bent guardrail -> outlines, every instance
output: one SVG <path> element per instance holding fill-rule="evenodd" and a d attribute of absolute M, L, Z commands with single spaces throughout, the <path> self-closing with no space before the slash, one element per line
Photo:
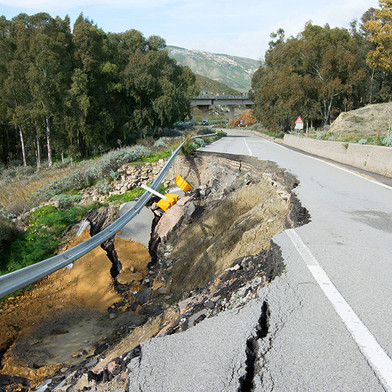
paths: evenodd
<path fill-rule="evenodd" d="M 46 276 L 62 268 L 80 258 L 110 238 L 114 237 L 116 233 L 120 230 L 131 220 L 138 214 L 152 196 L 150 192 L 145 192 L 131 209 L 102 231 L 80 244 L 60 254 L 32 265 L 2 276 L 0 276 L 0 298 L 1 298 L 29 285 Z M 184 143 L 184 141 L 173 153 L 151 185 L 151 188 L 155 190 L 164 178 L 182 147 Z"/>
<path fill-rule="evenodd" d="M 138 214 L 152 196 L 151 192 L 145 192 L 131 209 L 102 231 L 80 244 L 60 254 L 32 265 L 2 276 L 0 276 L 0 298 L 1 298 L 29 285 L 46 276 L 72 263 L 86 254 L 110 238 L 111 238 Z M 151 185 L 155 191 L 164 178 L 182 147 L 184 143 L 183 141 L 179 147 L 175 150 Z M 212 136 L 217 134 L 212 134 L 208 135 L 199 135 L 195 137 L 206 136 Z"/>

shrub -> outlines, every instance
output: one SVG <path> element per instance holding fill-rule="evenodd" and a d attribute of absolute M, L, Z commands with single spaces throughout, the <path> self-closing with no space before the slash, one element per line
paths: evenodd
<path fill-rule="evenodd" d="M 205 145 L 205 143 L 203 139 L 201 138 L 195 138 L 194 141 L 197 145 L 199 147 L 204 147 Z"/>
<path fill-rule="evenodd" d="M 19 179 L 23 177 L 29 176 L 34 173 L 34 169 L 30 166 L 10 166 L 10 167 L 1 171 L 1 179 L 6 182 L 10 183 L 14 181 L 15 179 Z"/>
<path fill-rule="evenodd" d="M 321 140 L 325 138 L 327 134 L 326 132 L 321 132 L 317 134 L 316 139 Z"/>
<path fill-rule="evenodd" d="M 64 209 L 72 207 L 74 204 L 80 202 L 82 199 L 82 195 L 77 194 L 73 195 L 63 194 L 61 194 L 56 196 L 56 199 L 58 203 L 58 207 L 61 209 Z"/>
<path fill-rule="evenodd" d="M 154 144 L 153 147 L 157 149 L 167 148 L 168 147 L 167 143 L 166 143 L 164 138 L 162 138 L 158 139 Z"/>
<path fill-rule="evenodd" d="M 110 193 L 111 189 L 111 188 L 110 184 L 108 180 L 100 180 L 102 181 L 98 181 L 97 185 L 96 183 L 96 188 L 99 194 L 103 195 L 107 195 Z"/>
<path fill-rule="evenodd" d="M 0 252 L 3 256 L 3 254 L 8 246 L 12 241 L 19 233 L 19 232 L 14 224 L 7 219 L 3 218 L 5 217 L 0 216 Z"/>
<path fill-rule="evenodd" d="M 364 138 L 363 138 L 359 140 L 358 139 L 358 144 L 367 144 L 368 142 L 368 140 Z"/>
<path fill-rule="evenodd" d="M 382 141 L 383 144 L 388 147 L 392 147 L 392 134 L 391 136 L 383 138 Z"/>
<path fill-rule="evenodd" d="M 182 148 L 183 152 L 188 154 L 193 152 L 198 146 L 193 140 L 190 136 L 188 136 L 185 141 Z"/>
<path fill-rule="evenodd" d="M 117 180 L 120 176 L 121 175 L 117 172 L 119 171 L 115 171 L 111 170 L 110 172 L 110 176 L 112 179 L 113 180 Z"/>
<path fill-rule="evenodd" d="M 56 199 L 58 203 L 58 207 L 62 209 L 68 208 L 72 206 L 73 206 L 74 203 L 72 198 L 70 195 L 64 194 L 60 194 L 56 196 Z"/>
<path fill-rule="evenodd" d="M 70 175 L 60 180 L 56 180 L 40 189 L 35 195 L 38 200 L 47 200 L 52 197 L 70 190 L 78 190 L 88 187 L 105 178 L 106 177 L 112 177 L 115 172 L 125 163 L 131 162 L 141 157 L 147 157 L 151 155 L 152 151 L 146 147 L 136 145 L 136 146 L 124 148 L 109 152 L 103 156 L 95 163 L 85 168 L 77 170 Z"/>

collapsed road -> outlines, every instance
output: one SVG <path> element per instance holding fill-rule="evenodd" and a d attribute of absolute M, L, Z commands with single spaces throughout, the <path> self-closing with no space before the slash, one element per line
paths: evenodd
<path fill-rule="evenodd" d="M 308 222 L 308 215 L 290 191 L 298 185 L 296 179 L 272 163 L 241 156 L 228 158 L 220 155 L 203 153 L 179 158 L 173 171 L 182 173 L 196 187 L 164 214 L 152 199 L 149 205 L 150 213 L 154 217 L 149 247 L 151 258 L 148 269 L 142 245 L 123 237 L 135 232 L 131 227 L 76 262 L 71 270 L 66 268 L 44 279 L 32 290 L 3 309 L 1 343 L 4 348 L 0 385 L 8 385 L 8 390 L 37 386 L 38 390 L 76 390 L 97 384 L 102 391 L 128 385 L 129 359 L 140 356 L 139 344 L 156 335 L 167 336 L 185 331 L 226 310 L 239 309 L 257 296 L 262 288 L 283 272 L 284 266 L 279 248 L 270 239 L 284 228 Z M 68 247 L 98 232 L 116 219 L 118 211 L 113 206 L 92 211 L 87 217 L 87 222 L 76 226 L 71 232 L 77 232 L 77 237 L 71 237 Z M 138 232 L 143 225 L 146 235 L 151 224 L 150 215 L 140 214 L 136 220 Z"/>
<path fill-rule="evenodd" d="M 272 234 L 271 246 L 266 251 L 264 243 L 249 251 L 248 256 L 236 257 L 244 250 L 231 246 L 239 240 L 235 235 L 228 239 L 211 224 L 216 217 L 198 194 L 193 194 L 194 201 L 183 202 L 183 222 L 173 221 L 173 228 L 180 231 L 188 227 L 188 250 L 195 250 L 194 260 L 186 268 L 191 274 L 193 266 L 202 266 L 201 260 L 213 260 L 214 252 L 199 254 L 201 232 L 207 245 L 215 236 L 222 255 L 210 265 L 218 265 L 210 282 L 196 267 L 197 287 L 192 288 L 177 267 L 189 260 L 183 255 L 187 248 L 179 238 L 170 238 L 170 231 L 152 239 L 153 259 L 152 273 L 167 284 L 158 288 L 177 309 L 169 316 L 170 306 L 161 314 L 154 338 L 142 340 L 131 349 L 131 342 L 125 338 L 114 347 L 63 375 L 58 375 L 38 386 L 37 390 L 208 391 L 332 391 L 376 391 L 391 390 L 391 369 L 389 363 L 392 350 L 390 333 L 392 295 L 389 280 L 391 272 L 390 254 L 392 209 L 390 201 L 391 189 L 330 164 L 285 148 L 246 131 L 229 131 L 229 136 L 203 150 L 212 152 L 253 156 L 252 161 L 271 161 L 288 171 L 275 172 L 275 178 L 264 178 L 277 187 L 281 205 L 287 208 L 281 229 Z M 211 182 L 197 192 L 215 194 L 230 202 L 223 208 L 221 202 L 215 210 L 222 219 L 223 227 L 234 206 L 242 206 L 227 182 L 220 188 Z M 162 304 L 152 301 L 152 291 L 140 292 L 136 307 L 150 306 L 147 312 L 155 312 Z M 253 214 L 231 223 L 233 227 L 247 226 L 247 232 L 252 239 Z M 258 180 L 251 176 L 244 176 L 241 186 L 251 189 L 258 186 Z M 257 214 L 260 203 L 256 198 L 256 203 L 245 207 Z M 131 335 L 148 335 L 148 329 L 134 329 Z M 291 192 L 289 209 L 287 195 L 294 187 L 298 200 Z M 219 179 L 231 179 L 225 173 L 217 174 Z M 260 204 L 265 208 L 270 197 Z M 266 219 L 273 226 L 274 217 Z M 225 264 L 225 254 L 232 254 Z M 342 308 L 351 314 L 347 319 Z M 152 327 L 157 319 L 148 321 Z M 257 188 L 252 195 L 257 198 Z"/>

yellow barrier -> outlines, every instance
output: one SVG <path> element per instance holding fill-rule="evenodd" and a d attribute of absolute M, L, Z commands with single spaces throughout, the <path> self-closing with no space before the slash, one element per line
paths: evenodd
<path fill-rule="evenodd" d="M 180 187 L 183 192 L 188 191 L 194 189 L 179 175 L 178 174 L 175 178 L 175 181 L 178 186 L 179 187 Z"/>
<path fill-rule="evenodd" d="M 167 211 L 167 209 L 174 205 L 178 200 L 179 196 L 175 194 L 165 194 L 166 200 L 165 199 L 161 199 L 157 204 L 162 210 Z"/>

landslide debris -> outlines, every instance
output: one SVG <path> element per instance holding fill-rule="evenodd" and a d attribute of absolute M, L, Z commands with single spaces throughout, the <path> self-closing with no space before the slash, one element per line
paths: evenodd
<path fill-rule="evenodd" d="M 118 324 L 116 332 L 93 347 L 93 351 L 81 356 L 78 362 L 60 368 L 53 378 L 47 380 L 37 387 L 39 391 L 50 391 L 60 388 L 69 391 L 76 391 L 88 388 L 105 391 L 127 388 L 130 371 L 128 363 L 142 354 L 141 342 L 156 336 L 181 332 L 224 310 L 239 308 L 259 295 L 261 289 L 284 270 L 284 263 L 278 247 L 270 239 L 285 228 L 309 221 L 309 216 L 291 191 L 298 185 L 294 177 L 270 162 L 262 162 L 250 157 L 198 154 L 177 159 L 171 174 L 179 174 L 195 187 L 189 192 L 173 207 L 163 214 L 152 198 L 150 207 L 155 213 L 150 244 L 151 262 L 144 267 L 144 272 L 131 282 L 125 276 L 142 271 L 140 267 L 134 268 L 134 261 L 127 261 L 116 239 L 103 245 L 110 261 L 106 260 L 113 287 L 120 291 L 122 298 L 115 306 L 110 306 L 109 313 Z M 96 217 L 91 230 L 99 230 L 100 220 Z M 62 330 L 65 337 L 70 331 Z"/>

